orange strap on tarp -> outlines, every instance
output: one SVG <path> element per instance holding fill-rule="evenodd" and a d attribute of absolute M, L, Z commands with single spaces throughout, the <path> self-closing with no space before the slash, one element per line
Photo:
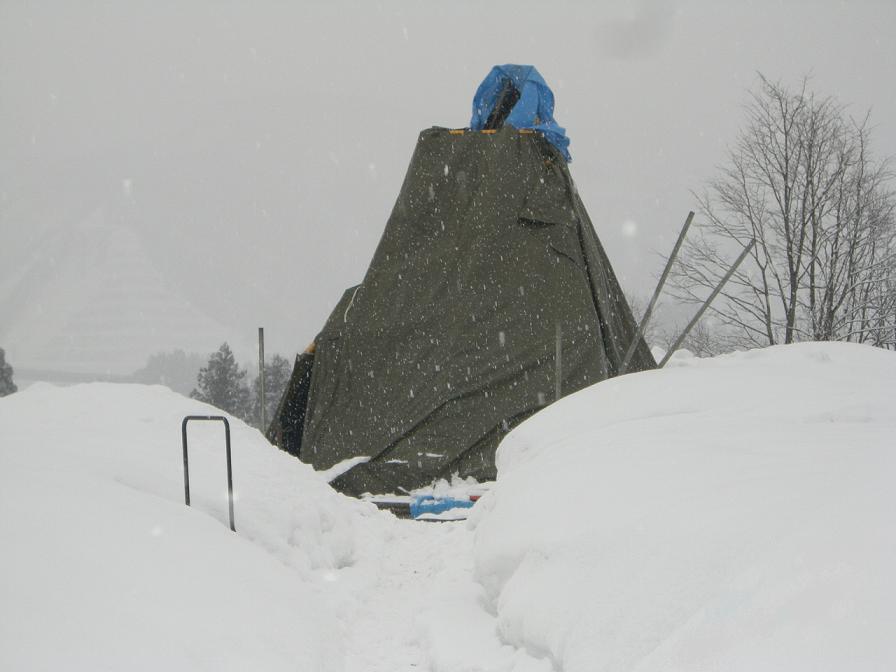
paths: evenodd
<path fill-rule="evenodd" d="M 449 134 L 454 135 L 463 135 L 470 129 L 448 129 Z M 526 135 L 536 134 L 536 131 L 532 129 L 517 129 L 519 134 Z M 497 133 L 497 129 L 484 129 L 479 131 L 480 133 L 487 134 L 493 134 Z"/>

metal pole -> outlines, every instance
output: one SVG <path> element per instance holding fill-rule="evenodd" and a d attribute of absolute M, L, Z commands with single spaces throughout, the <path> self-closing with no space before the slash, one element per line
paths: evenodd
<path fill-rule="evenodd" d="M 555 334 L 555 400 L 559 400 L 561 398 L 562 386 L 562 327 L 559 321 L 556 325 Z"/>
<path fill-rule="evenodd" d="M 617 375 L 623 375 L 627 370 L 628 366 L 647 327 L 652 316 L 652 312 L 679 251 L 694 217 L 695 213 L 690 211 L 683 226 L 655 290 L 638 327 L 635 335 L 629 346 Z"/>
<path fill-rule="evenodd" d="M 235 532 L 234 511 L 233 484 L 231 453 L 231 449 L 230 428 L 229 423 L 226 418 L 222 418 L 225 426 L 226 453 L 227 473 L 228 496 L 229 510 L 230 529 Z"/>
<path fill-rule="evenodd" d="M 260 428 L 263 434 L 267 430 L 266 411 L 265 371 L 264 338 L 264 331 L 263 327 L 258 327 L 259 358 L 259 372 L 260 394 Z"/>
<path fill-rule="evenodd" d="M 188 459 L 187 436 L 187 426 L 188 418 L 184 418 L 182 422 L 182 439 L 183 459 L 184 481 L 185 504 L 190 507 L 190 497 L 189 474 Z"/>
<path fill-rule="evenodd" d="M 703 304 L 691 321 L 669 349 L 663 359 L 658 365 L 660 369 L 667 363 L 671 356 L 681 345 L 691 330 L 693 328 L 733 274 L 749 253 L 755 244 L 754 238 L 743 250 L 732 266 L 719 283 L 712 293 Z"/>

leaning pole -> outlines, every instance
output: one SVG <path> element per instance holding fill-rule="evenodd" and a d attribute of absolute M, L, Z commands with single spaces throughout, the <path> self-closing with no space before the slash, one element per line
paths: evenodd
<path fill-rule="evenodd" d="M 667 363 L 671 356 L 681 345 L 691 330 L 699 320 L 715 298 L 721 291 L 724 286 L 755 245 L 755 239 L 753 239 L 744 249 L 732 266 L 718 284 L 711 294 L 702 305 L 698 311 L 673 344 L 669 348 L 661 362 L 658 363 L 658 368 L 662 368 Z"/>
<path fill-rule="evenodd" d="M 653 310 L 670 271 L 673 265 L 694 217 L 695 213 L 690 211 L 683 226 L 671 253 L 651 299 L 639 324 L 636 333 L 629 346 L 617 375 L 624 374 L 651 319 Z"/>

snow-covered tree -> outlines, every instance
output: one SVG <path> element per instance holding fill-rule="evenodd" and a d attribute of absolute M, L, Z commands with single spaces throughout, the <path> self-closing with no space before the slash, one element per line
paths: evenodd
<path fill-rule="evenodd" d="M 179 349 L 168 352 L 161 352 L 151 355 L 143 368 L 135 372 L 131 377 L 134 382 L 146 384 L 159 384 L 164 385 L 175 391 L 188 396 L 196 383 L 198 373 L 203 365 L 203 357 L 196 353 L 188 353 Z"/>
<path fill-rule="evenodd" d="M 0 397 L 6 396 L 17 391 L 17 387 L 13 381 L 13 368 L 5 361 L 5 351 L 0 347 Z"/>
<path fill-rule="evenodd" d="M 197 387 L 190 393 L 191 397 L 213 405 L 228 413 L 244 419 L 248 418 L 250 413 L 249 390 L 245 381 L 247 374 L 246 370 L 239 367 L 228 344 L 225 342 L 211 355 L 207 365 L 200 369 L 197 379 Z"/>
<path fill-rule="evenodd" d="M 285 391 L 292 371 L 292 367 L 289 360 L 276 353 L 265 365 L 265 396 L 266 418 L 269 424 Z M 253 389 L 254 394 L 253 401 L 253 424 L 260 425 L 261 411 L 260 386 L 260 376 L 255 378 Z M 267 428 L 260 428 L 264 431 Z"/>

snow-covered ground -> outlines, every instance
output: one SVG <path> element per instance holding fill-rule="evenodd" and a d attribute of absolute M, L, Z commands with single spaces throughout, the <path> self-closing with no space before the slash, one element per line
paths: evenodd
<path fill-rule="evenodd" d="M 0 669 L 331 670 L 565 672 L 601 670 L 894 669 L 896 620 L 896 399 L 896 354 L 847 344 L 804 344 L 701 360 L 678 357 L 664 370 L 621 377 L 582 391 L 545 410 L 512 432 L 499 449 L 499 479 L 463 523 L 417 523 L 400 520 L 333 492 L 318 473 L 268 445 L 258 432 L 232 419 L 237 534 L 228 529 L 222 428 L 210 422 L 190 425 L 191 508 L 184 507 L 179 423 L 183 415 L 216 411 L 157 386 L 95 384 L 61 388 L 37 384 L 0 402 Z"/>
<path fill-rule="evenodd" d="M 550 407 L 512 433 L 499 448 L 499 478 L 495 489 L 479 504 L 475 570 L 497 610 L 499 632 L 507 642 L 547 657 L 561 670 L 896 670 L 896 367 L 895 353 L 846 344 L 799 344 L 700 360 L 676 359 L 667 369 L 605 381 Z"/>
<path fill-rule="evenodd" d="M 472 578 L 472 534 L 462 525 L 425 524 L 398 520 L 373 506 L 335 493 L 318 473 L 268 444 L 256 430 L 231 417 L 236 535 L 229 530 L 223 428 L 220 423 L 190 423 L 191 509 L 184 505 L 180 420 L 187 414 L 218 414 L 218 410 L 158 386 L 93 384 L 61 388 L 38 383 L 0 402 L 0 670 L 297 670 L 320 671 L 471 670 L 486 662 L 495 669 L 546 670 L 545 664 L 502 644 L 494 634 L 493 620 L 480 602 L 484 591 Z"/>

